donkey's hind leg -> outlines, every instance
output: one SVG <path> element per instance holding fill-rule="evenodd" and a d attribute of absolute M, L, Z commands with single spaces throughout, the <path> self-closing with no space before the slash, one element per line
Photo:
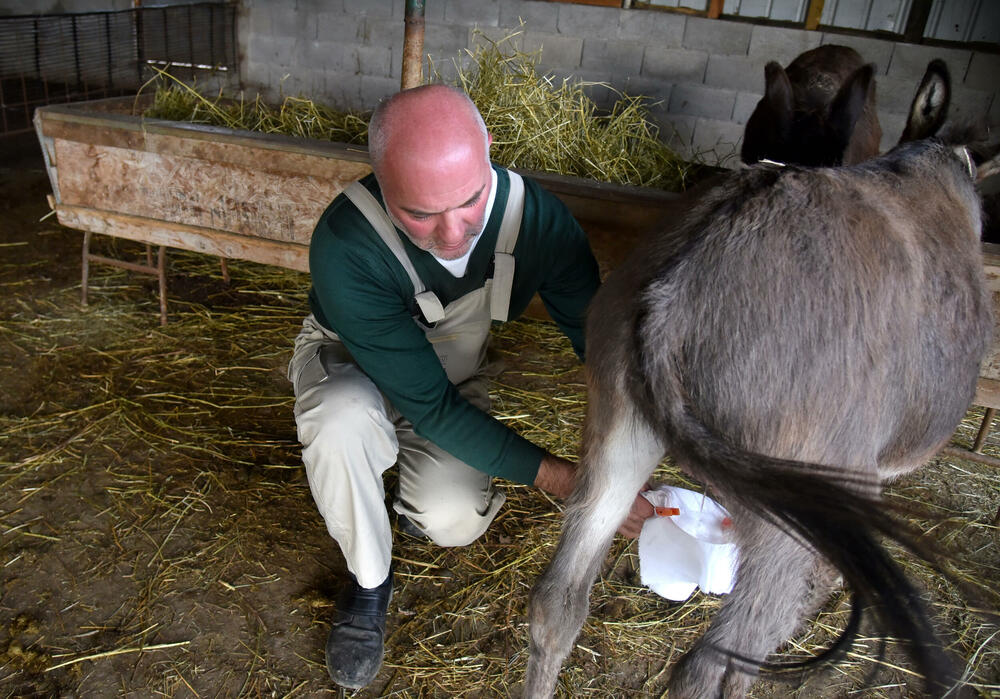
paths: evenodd
<path fill-rule="evenodd" d="M 743 698 L 755 680 L 758 666 L 733 657 L 731 653 L 759 663 L 798 631 L 803 619 L 817 610 L 832 590 L 835 573 L 826 561 L 778 528 L 745 511 L 733 510 L 740 551 L 740 559 L 736 583 L 707 631 L 673 668 L 669 689 L 671 699 L 702 699 L 708 697 Z"/>
<path fill-rule="evenodd" d="M 569 500 L 561 538 L 554 557 L 532 591 L 529 613 L 531 640 L 524 696 L 530 698 L 552 696 L 562 661 L 568 656 L 588 613 L 589 591 L 616 530 L 627 514 L 636 495 L 663 455 L 662 444 L 642 417 L 619 395 L 595 395 L 592 385 L 581 461 L 575 490 Z"/>

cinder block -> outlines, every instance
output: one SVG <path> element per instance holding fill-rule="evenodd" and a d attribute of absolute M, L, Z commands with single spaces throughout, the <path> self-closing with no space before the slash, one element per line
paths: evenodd
<path fill-rule="evenodd" d="M 356 43 L 361 43 L 365 37 L 365 19 L 360 16 L 329 12 L 320 12 L 315 17 L 317 28 L 317 39 L 325 41 L 336 41 Z"/>
<path fill-rule="evenodd" d="M 479 27 L 477 32 L 475 28 L 469 30 L 469 35 L 467 41 L 471 51 L 475 51 L 480 45 L 486 45 L 490 42 L 496 43 L 500 51 L 506 53 L 513 51 L 523 51 L 524 41 L 524 32 L 519 29 L 508 27 Z"/>
<path fill-rule="evenodd" d="M 359 90 L 360 93 L 358 109 L 367 111 L 375 108 L 380 101 L 398 92 L 400 87 L 399 81 L 389 78 L 383 78 L 372 76 L 367 76 L 361 75 Z"/>
<path fill-rule="evenodd" d="M 913 80 L 915 86 L 924 74 L 928 64 L 932 59 L 939 58 L 943 59 L 948 66 L 954 84 L 961 84 L 967 74 L 973 53 L 969 50 L 952 49 L 901 43 L 896 43 L 890 61 L 888 75 L 896 78 Z"/>
<path fill-rule="evenodd" d="M 405 28 L 403 22 L 379 17 L 362 17 L 363 25 L 361 38 L 363 44 L 375 46 L 388 46 L 403 48 Z"/>
<path fill-rule="evenodd" d="M 694 154 L 692 147 L 693 135 L 697 121 L 697 117 L 663 112 L 659 112 L 654 115 L 654 120 L 660 131 L 661 139 L 673 150 L 684 159 L 690 159 Z"/>
<path fill-rule="evenodd" d="M 248 43 L 248 52 L 252 61 L 268 64 L 293 65 L 296 61 L 296 56 L 299 49 L 300 43 L 286 38 L 275 37 L 271 35 L 257 35 L 252 37 Z"/>
<path fill-rule="evenodd" d="M 592 37 L 613 36 L 617 33 L 619 17 L 624 11 L 617 8 L 611 8 L 567 3 L 558 5 L 557 32 L 564 35 L 587 38 Z"/>
<path fill-rule="evenodd" d="M 375 16 L 388 18 L 394 16 L 394 7 L 398 5 L 397 11 L 403 7 L 404 3 L 400 0 L 338 0 L 343 3 L 344 12 L 349 15 L 355 16 L 359 15 L 370 16 Z"/>
<path fill-rule="evenodd" d="M 709 57 L 706 51 L 681 49 L 669 49 L 651 46 L 647 46 L 644 57 L 642 68 L 642 75 L 652 77 L 661 78 L 672 83 L 702 83 L 705 78 L 705 72 Z"/>
<path fill-rule="evenodd" d="M 317 29 L 314 15 L 296 12 L 294 6 L 288 7 L 284 2 L 269 7 L 270 19 L 270 34 L 274 36 L 308 40 L 316 38 Z"/>
<path fill-rule="evenodd" d="M 774 60 L 786 66 L 800 54 L 806 51 L 819 46 L 822 35 L 817 32 L 762 25 L 753 25 L 749 51 L 749 55 L 761 58 L 764 62 Z"/>
<path fill-rule="evenodd" d="M 884 40 L 855 36 L 845 34 L 823 33 L 821 40 L 822 45 L 833 44 L 847 46 L 856 50 L 867 63 L 874 63 L 876 67 L 876 75 L 883 75 L 887 73 L 893 49 L 893 42 Z"/>
<path fill-rule="evenodd" d="M 743 132 L 742 128 L 726 120 L 718 120 L 699 118 L 696 123 L 691 143 L 692 156 L 700 161 L 710 165 L 731 168 L 738 168 L 740 161 L 739 154 L 742 141 Z"/>
<path fill-rule="evenodd" d="M 304 68 L 315 69 L 336 73 L 353 74 L 360 73 L 358 54 L 359 46 L 332 41 L 315 41 L 300 42 L 295 64 Z"/>
<path fill-rule="evenodd" d="M 755 109 L 763 94 L 746 92 L 738 92 L 736 98 L 732 121 L 736 124 L 744 126 Z"/>
<path fill-rule="evenodd" d="M 582 38 L 532 32 L 526 32 L 524 39 L 524 50 L 529 53 L 541 50 L 539 65 L 555 70 L 572 71 L 579 67 L 582 55 L 583 42 Z"/>
<path fill-rule="evenodd" d="M 444 59 L 449 59 L 456 56 L 463 49 L 467 47 L 469 28 L 462 25 L 427 23 L 425 27 L 424 44 L 424 53 L 433 55 L 435 60 Z"/>
<path fill-rule="evenodd" d="M 555 3 L 538 2 L 537 0 L 500 0 L 499 26 L 512 30 L 518 29 L 523 20 L 525 30 L 554 33 L 558 32 L 557 25 L 559 5 Z"/>
<path fill-rule="evenodd" d="M 341 14 L 345 14 L 344 0 L 294 0 L 294 2 L 290 3 L 292 11 L 306 14 L 314 16 L 322 12 L 328 12 Z"/>
<path fill-rule="evenodd" d="M 361 76 L 332 73 L 324 73 L 323 82 L 324 88 L 322 94 L 323 102 L 335 108 L 342 110 L 362 110 L 360 95 Z"/>
<path fill-rule="evenodd" d="M 392 77 L 392 70 L 391 65 L 392 53 L 391 48 L 370 46 L 360 46 L 356 48 L 357 53 L 358 69 L 361 74 L 377 77 Z"/>
<path fill-rule="evenodd" d="M 748 51 L 753 25 L 745 23 L 739 23 L 718 19 L 708 19 L 696 17 L 688 17 L 685 26 L 684 36 L 682 45 L 686 48 L 706 51 L 710 54 L 746 55 Z"/>
<path fill-rule="evenodd" d="M 948 119 L 957 124 L 969 124 L 982 123 L 983 119 L 988 119 L 990 110 L 994 97 L 994 93 L 981 90 L 974 90 L 959 86 L 953 86 L 951 103 L 948 114 Z"/>
<path fill-rule="evenodd" d="M 902 133 L 906 122 L 906 114 L 890 112 L 883 110 L 879 110 L 878 114 L 880 126 L 882 130 L 882 137 L 880 145 L 880 151 L 884 153 L 889 150 L 897 144 Z"/>
<path fill-rule="evenodd" d="M 668 108 L 671 113 L 677 113 L 720 120 L 731 120 L 735 103 L 736 92 L 732 90 L 725 90 L 683 83 L 674 85 L 671 95 Z"/>
<path fill-rule="evenodd" d="M 963 84 L 966 88 L 994 91 L 1000 86 L 1000 55 L 985 53 L 978 51 L 973 53 L 968 71 L 964 78 Z M 953 76 L 954 81 L 957 76 Z"/>
<path fill-rule="evenodd" d="M 453 55 L 424 54 L 423 76 L 436 82 L 442 82 L 450 84 L 456 84 L 460 69 L 466 76 L 475 71 L 475 62 L 469 54 L 464 51 Z"/>
<path fill-rule="evenodd" d="M 673 85 L 668 82 L 643 76 L 630 76 L 625 80 L 622 91 L 626 94 L 633 97 L 642 96 L 646 98 L 646 105 L 650 112 L 666 113 L 669 100 Z"/>
<path fill-rule="evenodd" d="M 736 90 L 748 90 L 763 93 L 765 85 L 764 70 L 764 61 L 757 57 L 715 55 L 709 57 L 704 80 L 705 84 L 712 87 L 728 88 Z"/>
<path fill-rule="evenodd" d="M 884 112 L 905 116 L 908 112 L 919 83 L 917 79 L 902 79 L 891 76 L 879 76 L 876 82 L 876 102 L 880 114 Z"/>
<path fill-rule="evenodd" d="M 628 75 L 640 73 L 643 63 L 643 46 L 635 42 L 616 40 L 606 40 L 590 38 L 585 38 L 583 44 L 581 66 L 585 68 L 599 68 L 619 74 Z"/>
<path fill-rule="evenodd" d="M 679 14 L 649 10 L 633 9 L 622 13 L 619 19 L 618 32 L 619 37 L 643 42 L 651 46 L 666 48 L 680 48 L 683 44 L 686 21 L 686 16 Z"/>
<path fill-rule="evenodd" d="M 482 26 L 499 26 L 500 4 L 497 0 L 446 0 L 444 10 L 444 22 L 469 26 L 477 25 Z"/>

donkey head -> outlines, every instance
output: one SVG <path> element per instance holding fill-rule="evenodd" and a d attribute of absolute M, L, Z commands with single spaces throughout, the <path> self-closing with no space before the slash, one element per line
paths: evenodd
<path fill-rule="evenodd" d="M 750 164 L 765 159 L 800 165 L 825 166 L 856 163 L 877 155 L 881 132 L 875 112 L 874 65 L 864 63 L 858 53 L 848 47 L 828 45 L 800 54 L 786 69 L 774 61 L 765 66 L 765 93 L 747 122 L 741 154 L 743 162 Z"/>

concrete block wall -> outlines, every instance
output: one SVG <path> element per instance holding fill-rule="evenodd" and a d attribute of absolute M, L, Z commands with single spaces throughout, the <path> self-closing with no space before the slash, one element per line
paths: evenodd
<path fill-rule="evenodd" d="M 936 48 L 882 39 L 777 27 L 723 19 L 716 20 L 651 9 L 623 9 L 536 0 L 426 0 L 424 52 L 446 81 L 455 76 L 454 60 L 467 65 L 466 49 L 474 48 L 474 29 L 495 40 L 520 30 L 515 45 L 526 52 L 541 50 L 540 69 L 556 77 L 605 82 L 616 90 L 651 98 L 651 115 L 665 137 L 682 155 L 735 166 L 743 128 L 764 88 L 764 65 L 772 59 L 786 64 L 802 51 L 827 43 L 851 45 L 877 67 L 877 93 L 886 149 L 898 139 L 915 88 L 929 60 L 938 56 L 948 63 L 954 83 L 953 112 L 961 116 L 987 115 L 991 126 L 1000 125 L 1000 54 L 960 48 Z M 405 0 L 242 0 L 240 26 L 242 83 L 249 89 L 259 91 L 271 100 L 299 93 L 342 109 L 370 110 L 381 99 L 399 89 L 403 44 Z M 614 98 L 614 91 L 593 87 L 591 96 L 604 107 Z"/>

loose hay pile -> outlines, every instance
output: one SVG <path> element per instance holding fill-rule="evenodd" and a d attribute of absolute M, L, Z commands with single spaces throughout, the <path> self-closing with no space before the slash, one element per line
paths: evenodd
<path fill-rule="evenodd" d="M 0 569 L 0 686 L 6 696 L 320 696 L 329 691 L 322 651 L 343 564 L 315 510 L 302 472 L 284 369 L 305 307 L 306 275 L 232 261 L 232 287 L 221 282 L 216 258 L 171 250 L 171 323 L 160 328 L 152 282 L 104 265 L 92 270 L 91 307 L 80 309 L 78 265 L 79 233 L 36 221 L 44 210 L 44 176 L 35 173 L 36 191 L 14 193 L 28 223 L 12 230 L 17 211 L 9 211 L 0 247 L 0 374 L 0 519 L 4 553 Z M 399 577 L 388 629 L 387 663 L 373 688 L 356 696 L 506 697 L 516 690 L 525 666 L 527 593 L 556 544 L 560 517 L 556 504 L 534 490 L 503 484 L 509 502 L 483 539 L 466 548 L 444 549 L 400 535 L 396 552 Z M 658 598 L 637 583 L 635 547 L 617 540 L 593 593 L 592 613 L 562 679 L 564 697 L 663 696 L 669 666 L 704 630 L 720 600 L 699 594 L 679 605 Z M 499 418 L 557 454 L 574 457 L 585 405 L 582 373 L 567 343 L 549 323 L 516 321 L 496 333 L 494 353 L 507 367 L 491 389 Z M 959 573 L 986 586 L 1000 579 L 996 512 L 1000 499 L 1000 476 L 988 466 L 940 458 L 892 489 L 900 497 L 932 506 L 941 519 L 931 527 L 935 537 L 962 552 Z M 1000 695 L 1000 634 L 983 624 L 947 584 L 900 554 L 927 591 L 950 644 L 968 666 L 968 679 L 983 697 Z M 806 679 L 797 697 L 852 696 L 910 697 L 916 684 L 894 645 L 880 661 L 878 643 L 869 636 L 856 645 L 846 663 Z M 838 595 L 798 638 L 785 659 L 817 653 L 847 621 L 847 600 Z M 140 255 L 136 244 L 99 237 L 97 245 L 115 256 Z M 766 680 L 755 697 L 789 697 L 801 679 L 788 685 Z M 970 444 L 982 412 L 974 407 L 955 439 Z M 694 488 L 667 464 L 657 477 Z M 986 448 L 995 455 L 1000 447 L 994 436 Z"/>
<path fill-rule="evenodd" d="M 682 191 L 699 168 L 682 160 L 660 139 L 658 128 L 649 120 L 649 101 L 646 97 L 621 95 L 608 112 L 602 114 L 586 92 L 594 83 L 565 80 L 559 82 L 538 72 L 539 52 L 530 55 L 515 48 L 516 33 L 497 42 L 478 34 L 477 49 L 468 52 L 469 66 L 455 59 L 457 78 L 452 82 L 466 91 L 478 107 L 494 140 L 490 157 L 503 166 L 581 177 L 605 182 Z M 285 98 L 279 107 L 270 107 L 258 95 L 248 102 L 241 93 L 238 98 L 210 97 L 161 70 L 152 105 L 144 114 L 149 117 L 358 144 L 367 144 L 367 114 L 340 112 L 301 96 Z M 437 71 L 434 82 L 446 82 Z"/>

